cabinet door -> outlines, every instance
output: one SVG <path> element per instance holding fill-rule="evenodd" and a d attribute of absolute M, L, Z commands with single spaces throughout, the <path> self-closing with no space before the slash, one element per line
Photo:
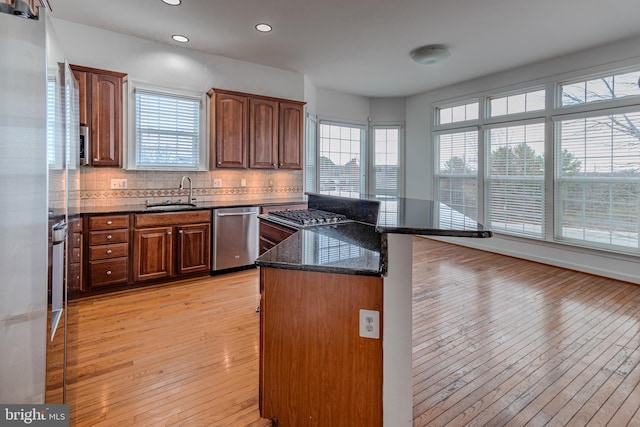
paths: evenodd
<path fill-rule="evenodd" d="M 274 101 L 257 98 L 250 98 L 249 121 L 249 126 L 250 160 L 249 164 L 250 168 L 273 169 L 277 167 L 278 145 L 278 103 Z"/>
<path fill-rule="evenodd" d="M 74 75 L 78 83 L 79 105 L 79 121 L 81 125 L 89 126 L 89 119 L 90 115 L 88 110 L 90 101 L 89 102 L 88 90 L 90 87 L 88 72 L 84 71 L 72 69 Z"/>
<path fill-rule="evenodd" d="M 138 229 L 134 230 L 134 241 L 133 246 L 134 256 L 133 277 L 134 281 L 140 281 L 158 279 L 173 276 L 173 270 L 172 266 L 173 260 L 172 252 L 173 242 L 172 227 L 159 227 L 157 228 Z"/>
<path fill-rule="evenodd" d="M 279 151 L 278 156 L 279 160 L 278 167 L 282 169 L 302 169 L 303 122 L 303 105 L 294 103 L 282 102 L 279 105 Z"/>
<path fill-rule="evenodd" d="M 215 94 L 215 101 L 214 116 L 212 122 L 215 128 L 215 165 L 219 168 L 247 168 L 247 113 L 247 97 L 221 93 Z"/>
<path fill-rule="evenodd" d="M 96 74 L 90 74 L 91 79 L 91 132 L 92 166 L 100 166 L 121 167 L 122 130 L 122 78 L 110 75 Z"/>
<path fill-rule="evenodd" d="M 178 237 L 177 243 L 178 247 L 177 253 L 178 258 L 177 269 L 177 274 L 183 274 L 210 270 L 210 240 L 211 236 L 209 223 L 203 224 L 186 225 L 177 227 Z"/>

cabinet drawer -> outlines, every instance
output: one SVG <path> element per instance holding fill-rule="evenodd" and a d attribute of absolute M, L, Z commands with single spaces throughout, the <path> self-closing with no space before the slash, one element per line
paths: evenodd
<path fill-rule="evenodd" d="M 261 236 L 259 239 L 259 255 L 261 255 L 276 245 L 277 244 Z"/>
<path fill-rule="evenodd" d="M 261 220 L 259 228 L 259 234 L 261 239 L 269 240 L 275 244 L 279 243 L 296 232 L 297 231 L 283 227 Z"/>
<path fill-rule="evenodd" d="M 89 245 L 97 245 L 117 243 L 123 243 L 128 241 L 128 229 L 119 229 L 121 230 L 97 231 L 93 231 L 89 233 Z"/>
<path fill-rule="evenodd" d="M 114 229 L 127 228 L 129 224 L 129 215 L 112 215 L 108 216 L 93 216 L 89 218 L 89 231 L 102 230 L 110 230 Z"/>
<path fill-rule="evenodd" d="M 73 232 L 70 237 L 71 243 L 72 248 L 81 248 L 82 246 L 82 235 L 81 233 Z"/>
<path fill-rule="evenodd" d="M 185 224 L 210 223 L 211 219 L 211 210 L 202 210 L 200 211 L 179 212 L 171 213 L 141 214 L 136 214 L 134 220 L 134 227 L 138 228 L 170 226 Z"/>
<path fill-rule="evenodd" d="M 81 218 L 77 218 L 70 221 L 70 223 L 69 232 L 74 233 L 81 233 L 82 231 L 82 222 Z"/>
<path fill-rule="evenodd" d="M 117 243 L 119 244 L 114 244 L 91 246 L 89 249 L 89 257 L 91 261 L 102 259 L 125 257 L 128 255 L 128 243 Z"/>
<path fill-rule="evenodd" d="M 127 283 L 127 273 L 128 269 L 127 258 L 122 258 L 114 260 L 105 260 L 91 261 L 89 264 L 89 268 L 90 282 L 92 287 L 109 285 Z"/>
<path fill-rule="evenodd" d="M 81 249 L 79 248 L 72 248 L 72 250 L 70 252 L 70 262 L 73 263 L 79 263 L 81 260 Z"/>

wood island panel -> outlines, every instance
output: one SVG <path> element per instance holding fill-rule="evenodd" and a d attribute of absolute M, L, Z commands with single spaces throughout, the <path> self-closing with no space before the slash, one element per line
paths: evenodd
<path fill-rule="evenodd" d="M 346 275 L 262 267 L 261 272 L 261 342 L 260 365 L 260 402 L 262 418 L 277 418 L 279 427 L 298 426 L 382 426 L 382 340 L 359 337 L 359 309 L 379 310 L 382 331 L 383 281 L 381 277 Z"/>

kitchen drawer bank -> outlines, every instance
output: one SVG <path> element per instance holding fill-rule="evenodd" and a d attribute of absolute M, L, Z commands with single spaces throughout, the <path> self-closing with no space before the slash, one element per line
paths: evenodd
<path fill-rule="evenodd" d="M 74 251 L 78 252 L 78 261 L 72 274 L 76 279 L 70 282 L 69 293 L 71 298 L 121 290 L 149 284 L 168 282 L 185 277 L 195 277 L 207 275 L 210 271 L 211 209 L 225 207 L 259 206 L 263 209 L 275 209 L 306 206 L 306 202 L 300 197 L 274 200 L 256 199 L 238 202 L 234 201 L 199 203 L 194 207 L 179 207 L 171 206 L 156 208 L 151 211 L 144 205 L 121 205 L 85 208 L 77 222 L 73 237 Z"/>
<path fill-rule="evenodd" d="M 82 249 L 84 262 L 83 277 L 79 291 L 70 290 L 72 297 L 123 289 L 149 283 L 158 283 L 183 278 L 210 274 L 211 210 L 202 209 L 185 212 L 125 213 L 97 215 L 83 215 L 84 235 L 82 240 L 86 243 Z"/>

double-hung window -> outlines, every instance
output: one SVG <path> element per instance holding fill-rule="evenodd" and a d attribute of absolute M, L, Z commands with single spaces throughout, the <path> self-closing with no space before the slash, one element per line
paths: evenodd
<path fill-rule="evenodd" d="M 202 121 L 203 100 L 200 95 L 163 91 L 138 86 L 134 89 L 133 138 L 133 143 L 128 152 L 129 156 L 129 167 L 133 169 L 180 170 L 201 170 L 206 168 L 205 159 L 206 154 Z"/>
<path fill-rule="evenodd" d="M 570 243 L 625 252 L 640 253 L 640 89 L 638 85 L 640 70 L 597 76 L 582 80 L 559 84 L 560 104 L 554 117 L 556 161 L 555 175 L 556 195 L 556 216 L 555 239 Z"/>

